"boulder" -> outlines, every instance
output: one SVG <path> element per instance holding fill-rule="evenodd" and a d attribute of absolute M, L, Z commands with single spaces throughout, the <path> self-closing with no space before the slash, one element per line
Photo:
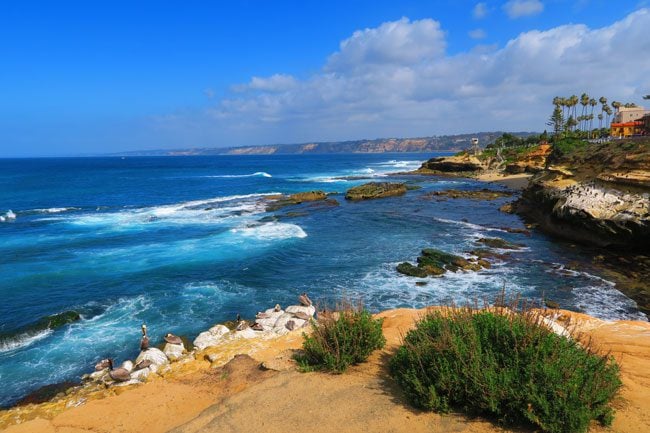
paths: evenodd
<path fill-rule="evenodd" d="M 517 250 L 521 249 L 524 245 L 512 243 L 500 238 L 481 238 L 476 241 L 491 248 L 502 249 Z"/>
<path fill-rule="evenodd" d="M 455 272 L 459 270 L 472 271 L 477 271 L 483 268 L 489 268 L 489 262 L 475 258 L 468 259 L 438 250 L 434 249 L 423 249 L 421 254 L 417 259 L 417 266 L 407 262 L 402 263 L 397 266 L 397 271 L 405 275 L 421 278 L 441 275 L 448 271 Z"/>
<path fill-rule="evenodd" d="M 286 308 L 286 313 L 290 313 L 291 315 L 295 315 L 298 313 L 302 313 L 310 317 L 313 317 L 316 311 L 316 309 L 313 305 L 307 306 L 297 305 L 293 305 Z"/>
<path fill-rule="evenodd" d="M 129 372 L 132 372 L 133 370 L 134 365 L 132 361 L 128 360 L 126 360 L 119 366 L 122 368 L 123 368 Z"/>
<path fill-rule="evenodd" d="M 225 326 L 220 324 L 211 328 L 207 331 L 202 332 L 197 336 L 193 342 L 194 347 L 200 350 L 203 350 L 208 347 L 215 346 L 219 344 L 223 341 L 223 337 L 231 331 Z"/>
<path fill-rule="evenodd" d="M 405 184 L 401 183 L 379 182 L 372 182 L 352 188 L 346 192 L 345 199 L 355 201 L 361 200 L 381 198 L 386 197 L 403 195 L 407 190 Z"/>
<path fill-rule="evenodd" d="M 235 331 L 232 335 L 232 339 L 234 340 L 243 339 L 249 339 L 258 337 L 258 333 L 254 330 L 249 327 L 239 331 Z"/>
<path fill-rule="evenodd" d="M 159 366 L 164 365 L 169 363 L 169 360 L 165 353 L 159 349 L 155 348 L 150 348 L 141 352 L 136 359 L 135 364 L 137 364 L 145 360 L 151 361 L 152 365 Z"/>
<path fill-rule="evenodd" d="M 184 344 L 176 344 L 166 343 L 163 349 L 163 352 L 170 361 L 175 361 L 182 357 L 185 351 Z"/>

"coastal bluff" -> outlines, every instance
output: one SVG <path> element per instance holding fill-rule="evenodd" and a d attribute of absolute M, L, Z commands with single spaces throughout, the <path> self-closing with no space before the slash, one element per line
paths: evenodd
<path fill-rule="evenodd" d="M 293 331 L 274 339 L 239 339 L 221 347 L 219 362 L 212 363 L 200 352 L 192 359 L 176 363 L 163 375 L 154 375 L 142 385 L 105 390 L 80 403 L 74 393 L 66 396 L 64 408 L 54 411 L 49 402 L 0 412 L 0 427 L 9 433 L 37 432 L 50 433 L 133 432 L 250 432 L 257 431 L 280 432 L 302 428 L 311 418 L 310 431 L 319 432 L 341 431 L 450 432 L 484 433 L 513 431 L 481 418 L 469 418 L 456 414 L 442 415 L 415 410 L 407 404 L 386 370 L 386 361 L 399 344 L 403 335 L 426 310 L 399 309 L 385 311 L 375 316 L 385 319 L 382 326 L 388 345 L 371 356 L 369 362 L 354 367 L 344 375 L 297 372 L 290 355 L 302 345 L 301 331 Z M 545 314 L 561 326 L 573 327 L 586 338 L 591 338 L 600 351 L 611 353 L 620 365 L 624 386 L 615 403 L 616 415 L 612 428 L 607 429 L 594 425 L 589 432 L 640 433 L 650 431 L 650 323 L 630 321 L 607 322 L 582 314 L 561 310 L 547 310 Z"/>

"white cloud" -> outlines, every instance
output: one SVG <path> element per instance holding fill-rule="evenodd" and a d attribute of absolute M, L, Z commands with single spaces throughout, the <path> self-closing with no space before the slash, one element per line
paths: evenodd
<path fill-rule="evenodd" d="M 502 6 L 507 15 L 512 19 L 529 16 L 535 15 L 541 13 L 544 9 L 544 4 L 539 0 L 510 0 Z"/>
<path fill-rule="evenodd" d="M 412 21 L 404 19 L 357 32 L 340 44 L 340 49 L 327 59 L 322 70 L 304 80 L 279 73 L 267 78 L 258 77 L 239 87 L 238 91 L 198 117 L 160 121 L 157 126 L 178 135 L 184 128 L 194 131 L 200 123 L 202 133 L 213 138 L 213 145 L 255 144 L 400 136 L 417 136 L 490 130 L 543 130 L 551 109 L 551 101 L 554 96 L 588 93 L 594 96 L 642 104 L 641 96 L 650 90 L 650 57 L 638 53 L 650 53 L 650 39 L 646 36 L 650 23 L 650 9 L 642 9 L 607 27 L 592 29 L 584 25 L 565 25 L 544 31 L 532 30 L 519 35 L 500 47 L 481 46 L 469 51 L 450 55 L 445 52 L 445 36 L 438 23 L 432 20 Z"/>
<path fill-rule="evenodd" d="M 290 75 L 284 74 L 275 74 L 267 78 L 255 77 L 252 78 L 249 83 L 233 86 L 233 90 L 237 92 L 243 92 L 249 90 L 255 90 L 271 92 L 280 92 L 289 90 L 295 86 L 296 82 L 295 78 Z"/>
<path fill-rule="evenodd" d="M 379 27 L 357 31 L 349 38 L 340 43 L 339 51 L 330 56 L 325 69 L 333 72 L 361 66 L 378 65 L 382 64 L 411 65 L 426 59 L 434 58 L 444 53 L 445 47 L 445 35 L 438 22 L 431 19 L 426 19 L 410 22 L 408 18 L 403 18 L 397 21 L 383 23 Z"/>
<path fill-rule="evenodd" d="M 478 28 L 468 32 L 468 35 L 473 39 L 483 39 L 487 37 L 487 36 L 486 32 L 482 29 Z"/>
<path fill-rule="evenodd" d="M 472 11 L 472 14 L 475 19 L 481 19 L 488 15 L 488 11 L 487 4 L 483 2 L 480 2 L 475 5 Z"/>

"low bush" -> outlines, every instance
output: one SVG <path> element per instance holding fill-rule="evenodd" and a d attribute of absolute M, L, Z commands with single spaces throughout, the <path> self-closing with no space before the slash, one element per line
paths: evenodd
<path fill-rule="evenodd" d="M 351 365 L 365 361 L 374 350 L 382 348 L 385 344 L 385 339 L 382 332 L 382 319 L 374 319 L 369 312 L 362 308 L 348 307 L 343 310 L 320 317 L 318 322 L 312 322 L 312 331 L 311 335 L 304 334 L 303 352 L 295 358 L 303 371 L 320 370 L 325 370 L 336 373 L 342 373 Z"/>
<path fill-rule="evenodd" d="M 582 346 L 574 340 L 557 335 L 540 324 L 540 317 L 530 312 L 511 313 L 506 310 L 475 310 L 464 308 L 427 313 L 405 337 L 403 343 L 390 362 L 391 374 L 402 387 L 409 401 L 418 408 L 442 412 L 458 410 L 475 415 L 487 415 L 507 424 L 531 424 L 546 432 L 559 433 L 585 432 L 591 420 L 598 420 L 604 425 L 612 424 L 613 412 L 608 404 L 621 385 L 618 366 L 610 357 L 596 354 L 587 343 Z"/>

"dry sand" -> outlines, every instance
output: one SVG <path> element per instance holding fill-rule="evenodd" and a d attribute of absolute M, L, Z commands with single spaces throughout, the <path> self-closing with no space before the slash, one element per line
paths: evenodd
<path fill-rule="evenodd" d="M 528 185 L 529 179 L 533 176 L 527 173 L 507 175 L 500 172 L 485 172 L 478 175 L 477 180 L 493 183 L 501 184 L 511 189 L 518 190 L 523 190 Z"/>
<path fill-rule="evenodd" d="M 299 373 L 292 369 L 278 372 L 261 370 L 258 363 L 273 360 L 283 354 L 280 365 L 288 365 L 286 351 L 301 346 L 300 333 L 295 333 L 275 340 L 258 343 L 252 354 L 254 360 L 246 356 L 237 357 L 223 368 L 209 368 L 209 363 L 201 358 L 182 367 L 176 374 L 160 379 L 65 410 L 48 419 L 39 418 L 6 428 L 7 433 L 50 433 L 157 432 L 172 431 L 180 433 L 207 432 L 281 432 L 302 430 L 316 432 L 349 432 L 372 431 L 395 432 L 480 432 L 527 431 L 503 429 L 486 420 L 470 419 L 460 415 L 440 415 L 418 411 L 406 404 L 400 392 L 385 370 L 386 359 L 399 343 L 401 336 L 424 310 L 399 309 L 383 312 L 379 316 L 384 318 L 384 332 L 388 342 L 386 349 L 374 354 L 367 363 L 354 367 L 345 375 L 332 375 L 321 373 Z M 581 314 L 562 312 L 580 325 L 579 330 L 592 337 L 603 350 L 611 351 L 620 364 L 624 387 L 615 404 L 617 413 L 613 428 L 608 430 L 594 424 L 591 432 L 645 433 L 650 431 L 650 322 L 605 322 Z"/>

